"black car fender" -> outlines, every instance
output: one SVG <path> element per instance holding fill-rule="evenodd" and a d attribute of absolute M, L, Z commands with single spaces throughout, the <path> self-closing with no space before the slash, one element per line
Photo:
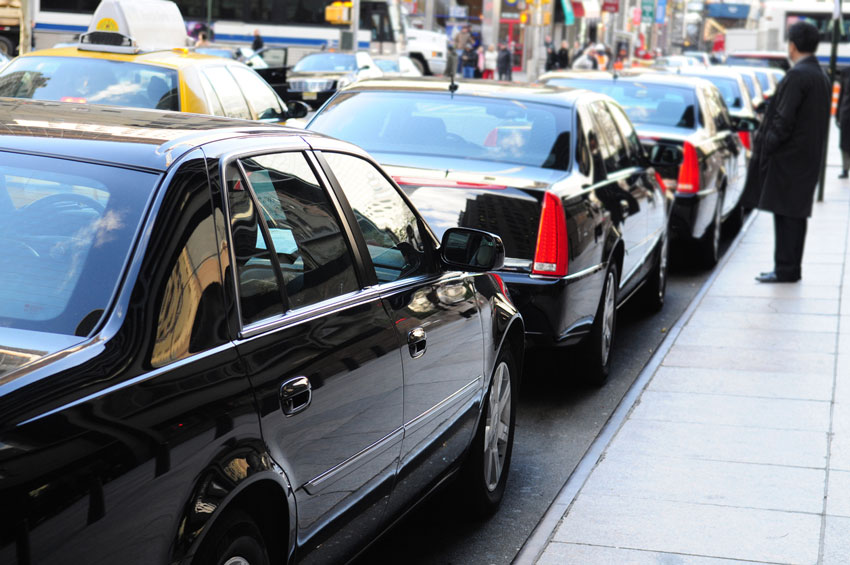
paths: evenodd
<path fill-rule="evenodd" d="M 177 521 L 171 563 L 189 564 L 217 522 L 232 509 L 237 508 L 249 514 L 256 522 L 266 541 L 271 562 L 285 562 L 295 551 L 296 507 L 291 485 L 282 468 L 277 465 L 259 439 L 227 446 L 197 475 L 193 488 Z"/>
<path fill-rule="evenodd" d="M 524 352 L 524 323 L 517 309 L 510 299 L 507 288 L 499 275 L 490 273 L 475 276 L 473 279 L 476 291 L 481 301 L 479 308 L 481 313 L 482 329 L 485 340 L 485 349 L 483 391 L 487 390 L 500 352 L 506 347 L 510 347 L 517 369 L 522 367 Z"/>

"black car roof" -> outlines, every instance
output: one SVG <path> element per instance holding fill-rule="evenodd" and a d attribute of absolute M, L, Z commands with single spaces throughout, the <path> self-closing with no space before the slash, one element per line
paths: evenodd
<path fill-rule="evenodd" d="M 55 102 L 0 98 L 0 150 L 55 156 L 158 171 L 164 171 L 183 154 L 209 141 L 263 133 L 304 136 L 317 135 L 303 130 L 248 121 L 186 113 Z"/>
<path fill-rule="evenodd" d="M 535 84 L 520 84 L 507 82 L 475 80 L 454 81 L 458 88 L 454 94 L 477 96 L 510 100 L 521 100 L 529 102 L 552 103 L 556 102 L 560 105 L 571 106 L 580 98 L 588 94 L 588 90 Z M 442 93 L 450 95 L 449 86 L 451 81 L 440 77 L 411 78 L 403 77 L 388 77 L 384 78 L 361 80 L 344 89 L 343 92 L 369 91 L 392 91 Z"/>

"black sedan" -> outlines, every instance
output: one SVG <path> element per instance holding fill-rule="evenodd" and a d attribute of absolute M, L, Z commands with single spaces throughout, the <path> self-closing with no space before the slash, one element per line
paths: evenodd
<path fill-rule="evenodd" d="M 721 227 L 725 220 L 740 227 L 743 211 L 740 202 L 744 187 L 748 162 L 747 152 L 740 137 L 754 129 L 756 121 L 737 118 L 734 125 L 720 93 L 710 82 L 692 77 L 650 73 L 619 76 L 601 72 L 587 73 L 558 71 L 543 76 L 541 80 L 548 84 L 585 88 L 609 95 L 620 103 L 634 124 L 665 184 L 675 196 L 671 212 L 670 229 L 676 237 L 696 246 L 701 260 L 707 266 L 713 266 L 719 258 Z"/>
<path fill-rule="evenodd" d="M 523 325 L 498 276 L 485 272 L 501 265 L 505 255 L 498 236 L 469 229 L 447 230 L 440 244 L 401 191 L 361 149 L 316 134 L 247 122 L 155 111 L 9 100 L 0 102 L 0 243 L 0 501 L 0 562 L 26 564 L 108 563 L 133 564 L 331 563 L 347 560 L 422 497 L 451 477 L 459 477 L 464 508 L 483 515 L 498 508 L 508 474 L 523 353 Z"/>
<path fill-rule="evenodd" d="M 317 113 L 307 127 L 366 147 L 394 177 L 438 233 L 458 225 L 500 233 L 508 255 L 501 274 L 525 320 L 529 342 L 534 345 L 557 346 L 580 344 L 587 362 L 583 371 L 573 362 L 567 374 L 601 384 L 607 377 L 618 306 L 642 288 L 642 297 L 652 308 L 659 309 L 664 301 L 667 248 L 667 208 L 662 188 L 625 113 L 612 99 L 586 91 L 477 82 L 450 83 L 440 79 L 363 81 L 340 92 Z"/>
<path fill-rule="evenodd" d="M 300 60 L 287 72 L 285 101 L 302 101 L 316 109 L 326 102 L 337 90 L 362 79 L 380 77 L 383 73 L 368 53 L 364 52 L 351 53 L 333 52 L 312 53 Z"/>

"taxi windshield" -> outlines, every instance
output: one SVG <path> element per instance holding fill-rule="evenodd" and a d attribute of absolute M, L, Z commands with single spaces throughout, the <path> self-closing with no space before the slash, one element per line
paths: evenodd
<path fill-rule="evenodd" d="M 292 70 L 296 72 L 309 72 L 324 71 L 328 72 L 347 71 L 356 71 L 358 67 L 355 56 L 351 54 L 329 53 L 307 55 L 297 63 Z"/>
<path fill-rule="evenodd" d="M 82 336 L 88 335 L 107 307 L 127 259 L 147 201 L 159 179 L 159 175 L 127 169 L 55 158 L 0 152 L 0 245 L 3 249 L 0 259 L 0 327 Z"/>
<path fill-rule="evenodd" d="M 93 58 L 32 56 L 17 58 L 0 72 L 0 96 L 8 97 L 132 107 L 176 111 L 180 109 L 178 95 L 178 75 L 176 70 L 141 64 Z"/>
<path fill-rule="evenodd" d="M 310 123 L 307 128 L 359 145 L 370 152 L 401 153 L 499 162 L 562 170 L 567 170 L 570 162 L 571 110 L 567 107 L 477 96 L 376 91 L 372 92 L 345 92 L 332 99 Z"/>

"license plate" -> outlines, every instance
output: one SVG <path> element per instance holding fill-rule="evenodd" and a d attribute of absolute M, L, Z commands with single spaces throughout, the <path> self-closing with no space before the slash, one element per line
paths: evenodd
<path fill-rule="evenodd" d="M 319 93 L 313 92 L 303 92 L 303 100 L 316 100 L 317 98 L 317 94 Z"/>

